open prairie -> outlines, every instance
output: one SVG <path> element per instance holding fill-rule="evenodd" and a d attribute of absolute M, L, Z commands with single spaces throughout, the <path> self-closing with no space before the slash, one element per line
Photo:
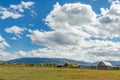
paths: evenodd
<path fill-rule="evenodd" d="M 83 69 L 77 68 L 79 69 L 71 68 L 48 68 L 32 67 L 0 67 L 0 80 L 120 80 L 120 70 L 99 70 L 87 69 Z"/>

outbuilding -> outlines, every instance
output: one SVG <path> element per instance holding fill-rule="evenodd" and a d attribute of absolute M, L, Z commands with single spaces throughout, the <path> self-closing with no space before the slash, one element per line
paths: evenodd
<path fill-rule="evenodd" d="M 109 62 L 105 62 L 103 61 L 99 63 L 97 68 L 100 70 L 112 70 L 113 69 L 113 65 Z"/>

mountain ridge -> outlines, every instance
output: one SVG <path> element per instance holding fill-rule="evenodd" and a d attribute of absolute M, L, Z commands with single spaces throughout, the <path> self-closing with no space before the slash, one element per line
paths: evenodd
<path fill-rule="evenodd" d="M 89 66 L 93 65 L 91 66 L 96 66 L 100 63 L 99 62 L 89 63 L 90 62 L 79 61 L 70 59 L 58 58 L 19 58 L 15 59 L 7 61 L 5 62 L 14 63 L 22 62 L 25 63 L 33 63 L 37 64 L 44 63 L 50 63 L 55 62 L 59 64 L 64 64 L 66 62 L 77 63 L 81 65 Z M 106 61 L 111 63 L 115 66 L 116 65 L 120 65 L 120 61 Z"/>
<path fill-rule="evenodd" d="M 59 64 L 64 64 L 66 62 L 77 63 L 81 65 L 87 65 L 88 63 L 83 61 L 79 61 L 70 59 L 56 58 L 17 58 L 19 59 L 15 59 L 7 61 L 5 62 L 16 63 L 20 62 L 27 63 L 33 63 L 37 64 L 44 63 L 48 63 L 55 62 Z"/>

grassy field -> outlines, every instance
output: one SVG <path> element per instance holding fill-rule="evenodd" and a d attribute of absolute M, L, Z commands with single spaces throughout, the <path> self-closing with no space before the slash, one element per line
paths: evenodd
<path fill-rule="evenodd" d="M 66 68 L 47 68 L 31 67 L 0 67 L 0 80 L 120 80 L 120 70 L 98 70 L 86 69 L 82 69 L 78 68 L 80 69 Z"/>

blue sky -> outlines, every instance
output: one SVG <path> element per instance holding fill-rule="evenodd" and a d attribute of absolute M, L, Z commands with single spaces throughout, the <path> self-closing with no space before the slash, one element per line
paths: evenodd
<path fill-rule="evenodd" d="M 84 61 L 91 62 L 95 61 L 110 60 L 108 59 L 115 60 L 119 60 L 120 56 L 120 35 L 119 31 L 120 29 L 119 25 L 120 17 L 120 9 L 118 8 L 120 5 L 120 1 L 118 0 L 41 0 L 43 1 L 37 0 L 11 0 L 7 2 L 3 0 L 0 3 L 0 52 L 1 52 L 0 56 L 1 60 L 6 60 L 23 57 L 38 57 L 59 58 L 65 58 Z"/>

